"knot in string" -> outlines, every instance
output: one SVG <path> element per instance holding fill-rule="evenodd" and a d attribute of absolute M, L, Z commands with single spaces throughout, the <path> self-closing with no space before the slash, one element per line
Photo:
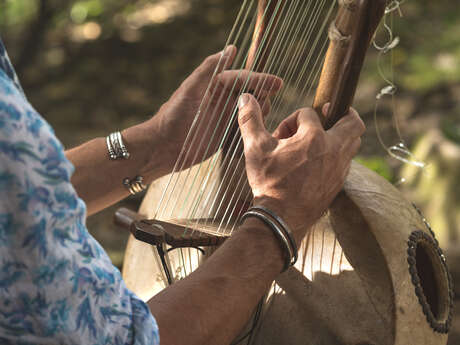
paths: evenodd
<path fill-rule="evenodd" d="M 386 42 L 382 45 L 378 44 L 374 38 L 373 43 L 373 44 L 376 49 L 382 54 L 385 54 L 391 50 L 392 50 L 398 46 L 400 42 L 400 38 L 398 36 L 394 37 L 392 29 L 388 26 L 388 25 L 384 20 L 384 22 L 383 26 L 386 32 L 388 37 Z"/>
<path fill-rule="evenodd" d="M 391 84 L 381 89 L 381 91 L 377 94 L 376 98 L 379 99 L 386 95 L 391 95 L 391 96 L 395 94 L 397 90 L 397 88 L 395 85 Z"/>
<path fill-rule="evenodd" d="M 404 163 L 412 165 L 418 168 L 423 169 L 426 167 L 426 163 L 423 162 L 418 160 L 414 155 L 407 147 L 404 143 L 401 142 L 396 145 L 394 145 L 388 148 L 387 149 L 388 154 L 394 158 Z"/>
<path fill-rule="evenodd" d="M 426 165 L 425 163 L 417 159 L 414 155 L 404 143 L 401 136 L 395 113 L 395 106 L 393 101 L 392 106 L 392 115 L 396 131 L 400 141 L 395 145 L 390 146 L 386 146 L 380 134 L 380 130 L 377 121 L 377 116 L 379 104 L 383 98 L 387 96 L 393 98 L 397 91 L 397 88 L 394 82 L 394 75 L 393 66 L 391 66 L 391 76 L 386 76 L 382 67 L 382 57 L 389 52 L 393 51 L 397 47 L 400 42 L 400 38 L 397 35 L 395 38 L 392 28 L 392 21 L 389 26 L 387 22 L 387 17 L 393 15 L 393 12 L 398 11 L 399 15 L 402 16 L 401 5 L 406 0 L 391 0 L 388 4 L 385 10 L 385 14 L 383 22 L 383 28 L 387 36 L 386 41 L 382 44 L 377 43 L 374 36 L 373 45 L 378 51 L 378 70 L 380 75 L 387 85 L 382 88 L 376 96 L 376 102 L 374 112 L 374 119 L 376 126 L 376 132 L 379 142 L 389 155 L 403 163 L 412 165 L 420 169 L 425 169 Z M 404 182 L 402 179 L 400 182 Z"/>
<path fill-rule="evenodd" d="M 399 14 L 402 18 L 402 15 L 401 4 L 405 2 L 405 0 L 392 0 L 387 6 L 385 10 L 385 14 L 387 14 L 391 13 L 395 11 L 398 11 Z"/>

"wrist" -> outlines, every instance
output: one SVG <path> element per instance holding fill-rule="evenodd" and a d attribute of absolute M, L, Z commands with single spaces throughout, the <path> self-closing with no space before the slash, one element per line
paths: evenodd
<path fill-rule="evenodd" d="M 130 159 L 138 160 L 138 174 L 144 176 L 148 183 L 155 179 L 167 174 L 172 170 L 171 156 L 165 151 L 159 131 L 159 130 L 155 124 L 148 121 L 121 131 L 126 145 L 130 153 Z"/>
<path fill-rule="evenodd" d="M 281 200 L 265 196 L 255 198 L 253 202 L 253 206 L 262 206 L 267 208 L 270 210 L 283 220 L 290 228 L 297 246 L 300 247 L 301 242 L 310 228 L 317 221 L 311 215 L 308 209 L 291 206 L 287 207 L 286 202 L 282 202 Z"/>
<path fill-rule="evenodd" d="M 257 253 L 258 261 L 265 263 L 265 265 L 272 267 L 277 274 L 282 271 L 284 264 L 284 253 L 279 243 L 279 241 L 268 226 L 262 221 L 256 218 L 251 217 L 244 220 L 240 227 L 231 238 L 241 243 L 245 243 L 249 246 L 248 250 L 256 251 Z"/>

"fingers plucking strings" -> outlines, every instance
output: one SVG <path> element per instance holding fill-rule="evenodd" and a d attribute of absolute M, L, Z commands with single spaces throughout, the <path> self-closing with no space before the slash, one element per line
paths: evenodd
<path fill-rule="evenodd" d="M 210 103 L 202 102 L 193 125 L 185 141 L 190 143 L 183 148 L 192 147 L 191 141 L 204 145 L 211 144 L 199 141 L 205 136 L 199 134 L 210 130 L 217 139 L 217 150 L 223 149 L 225 143 L 230 142 L 231 152 L 226 152 L 222 162 L 216 155 L 205 162 L 201 162 L 204 156 L 199 156 L 185 149 L 181 153 L 157 209 L 157 218 L 213 218 L 217 213 L 221 215 L 219 231 L 225 227 L 240 212 L 235 205 L 237 200 L 248 203 L 252 195 L 242 187 L 247 183 L 244 174 L 240 174 L 243 163 L 241 136 L 232 135 L 230 128 L 236 124 L 237 109 L 236 102 L 230 98 L 250 91 L 262 105 L 262 114 L 268 114 L 271 107 L 271 114 L 288 114 L 293 107 L 300 107 L 302 102 L 312 90 L 314 82 L 318 77 L 326 45 L 325 32 L 326 24 L 334 6 L 325 7 L 326 1 L 308 1 L 294 0 L 283 6 L 275 6 L 274 13 L 266 21 L 266 31 L 260 34 L 261 43 L 255 51 L 255 57 L 252 63 L 248 64 L 252 33 L 248 28 L 253 27 L 256 35 L 260 29 L 255 22 L 256 1 L 246 0 L 243 5 L 228 41 L 226 53 L 214 58 L 217 62 L 207 94 L 212 101 L 212 110 Z M 213 128 L 200 120 L 210 114 L 219 120 L 219 124 Z M 182 170 L 185 160 L 190 160 L 198 166 L 195 173 Z M 265 119 L 266 127 L 270 129 L 280 119 L 272 115 Z M 284 80 L 284 86 L 281 92 L 276 93 L 278 78 L 270 78 L 270 75 L 278 75 Z M 226 92 L 218 92 L 216 88 L 212 88 L 217 79 Z M 281 136 L 289 136 L 289 121 L 281 132 Z M 197 193 L 190 192 L 193 186 L 202 186 Z M 209 146 L 204 150 L 207 154 L 216 148 Z M 222 172 L 218 168 L 222 166 L 233 167 Z M 270 51 L 264 51 L 261 47 L 270 47 Z M 224 174 L 220 179 L 214 177 L 219 174 Z M 238 53 L 232 44 L 239 47 Z M 227 200 L 225 206 L 220 200 Z M 224 186 L 223 181 L 231 182 Z M 217 131 L 217 127 L 225 129 Z M 282 19 L 274 20 L 275 16 Z M 225 112 L 230 115 L 222 116 Z"/>

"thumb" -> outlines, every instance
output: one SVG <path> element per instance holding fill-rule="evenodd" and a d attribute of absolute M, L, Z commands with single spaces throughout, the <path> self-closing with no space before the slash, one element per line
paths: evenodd
<path fill-rule="evenodd" d="M 263 120 L 262 111 L 258 102 L 251 94 L 245 93 L 240 96 L 238 103 L 239 110 L 238 117 L 238 121 L 243 140 L 243 142 L 247 144 L 251 140 L 255 139 L 262 136 L 268 135 Z"/>

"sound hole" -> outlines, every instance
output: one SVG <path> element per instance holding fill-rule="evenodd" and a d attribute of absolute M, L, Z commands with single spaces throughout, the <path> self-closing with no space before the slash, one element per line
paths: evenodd
<path fill-rule="evenodd" d="M 418 298 L 428 322 L 435 331 L 442 333 L 447 333 L 451 324 L 453 296 L 452 285 L 443 253 L 439 247 L 437 242 L 433 237 L 426 233 L 421 231 L 415 231 L 409 236 L 408 247 L 408 257 L 409 269 L 412 281 L 415 287 L 415 292 Z"/>
<path fill-rule="evenodd" d="M 416 267 L 422 289 L 432 313 L 436 320 L 440 320 L 446 311 L 448 302 L 446 297 L 442 290 L 446 288 L 445 284 L 442 284 L 441 280 L 444 280 L 445 274 L 443 271 L 439 256 L 434 253 L 432 249 L 428 247 L 427 243 L 423 242 L 419 242 L 416 251 Z"/>

